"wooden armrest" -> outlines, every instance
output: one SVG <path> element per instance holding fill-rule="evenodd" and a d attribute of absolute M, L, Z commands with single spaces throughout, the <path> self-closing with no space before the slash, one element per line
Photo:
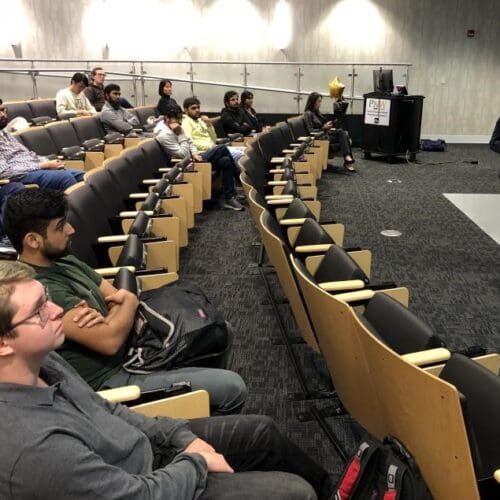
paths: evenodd
<path fill-rule="evenodd" d="M 119 213 L 120 217 L 135 217 L 138 215 L 139 211 L 123 211 Z M 153 216 L 154 215 L 154 211 L 144 211 L 145 214 L 149 216 Z"/>
<path fill-rule="evenodd" d="M 131 193 L 129 196 L 130 199 L 145 199 L 148 197 L 149 193 Z"/>
<path fill-rule="evenodd" d="M 130 409 L 149 417 L 166 416 L 173 418 L 189 419 L 207 417 L 210 415 L 209 402 L 209 396 L 207 390 L 199 390 L 188 393 L 134 406 Z"/>
<path fill-rule="evenodd" d="M 500 469 L 497 469 L 494 473 L 493 475 L 495 480 L 499 483 L 500 483 Z"/>
<path fill-rule="evenodd" d="M 273 206 L 284 205 L 289 205 L 293 200 L 293 198 L 277 198 L 273 199 L 267 200 L 267 205 Z"/>
<path fill-rule="evenodd" d="M 269 173 L 276 174 L 284 173 L 285 171 L 285 169 L 271 169 L 270 168 Z"/>
<path fill-rule="evenodd" d="M 284 149 L 283 148 L 282 153 L 287 154 L 291 154 L 295 153 L 295 149 Z"/>
<path fill-rule="evenodd" d="M 158 183 L 161 179 L 159 178 L 154 178 L 152 179 L 144 179 L 142 180 L 142 184 L 150 185 L 154 185 Z"/>
<path fill-rule="evenodd" d="M 291 146 L 290 147 L 296 148 L 301 146 L 301 143 L 293 143 L 289 145 Z"/>
<path fill-rule="evenodd" d="M 290 218 L 292 219 L 280 219 L 279 224 L 284 226 L 297 225 L 302 225 L 307 220 L 304 218 L 294 218 L 296 219 Z"/>
<path fill-rule="evenodd" d="M 166 173 L 170 172 L 170 171 L 172 167 L 160 167 L 162 168 L 158 168 L 158 172 L 162 173 Z"/>
<path fill-rule="evenodd" d="M 117 243 L 124 242 L 128 239 L 129 235 L 111 235 L 107 236 L 102 236 L 97 238 L 98 243 Z"/>
<path fill-rule="evenodd" d="M 285 157 L 274 157 L 269 161 L 273 164 L 281 164 L 285 159 Z"/>
<path fill-rule="evenodd" d="M 335 292 L 339 290 L 358 290 L 365 287 L 365 284 L 363 280 L 343 280 L 339 281 L 326 281 L 322 283 L 318 283 L 319 287 L 326 292 Z"/>
<path fill-rule="evenodd" d="M 294 198 L 293 195 L 286 195 L 276 194 L 274 195 L 266 195 L 265 198 L 266 200 L 281 199 L 292 199 Z"/>
<path fill-rule="evenodd" d="M 121 267 L 117 267 L 99 268 L 95 269 L 95 272 L 102 276 L 115 276 L 118 272 L 119 270 L 123 268 L 127 269 L 132 272 L 135 273 L 136 269 L 134 266 L 123 266 Z"/>
<path fill-rule="evenodd" d="M 406 354 L 401 356 L 403 359 L 410 363 L 418 366 L 430 364 L 443 362 L 451 358 L 451 353 L 448 349 L 442 348 L 436 348 L 423 351 L 411 353 Z"/>
<path fill-rule="evenodd" d="M 128 386 L 124 386 L 112 389 L 104 390 L 96 392 L 103 398 L 112 403 L 118 403 L 130 401 L 140 398 L 141 392 L 140 387 L 136 385 L 130 385 Z"/>
<path fill-rule="evenodd" d="M 267 185 L 272 186 L 283 186 L 287 184 L 287 181 L 269 181 L 267 184 Z"/>
<path fill-rule="evenodd" d="M 311 136 L 300 136 L 302 137 L 298 137 L 297 140 L 302 141 L 304 141 L 310 139 Z"/>
<path fill-rule="evenodd" d="M 328 250 L 332 245 L 333 244 L 318 244 L 316 245 L 304 245 L 298 246 L 294 248 L 294 252 L 299 253 L 323 252 L 327 252 Z"/>
<path fill-rule="evenodd" d="M 9 179 L 1 179 L 0 181 L 0 185 L 4 185 L 9 183 L 10 182 Z"/>
<path fill-rule="evenodd" d="M 337 294 L 334 294 L 334 297 L 339 300 L 347 303 L 366 300 L 370 300 L 375 294 L 374 290 L 367 289 L 362 290 Z"/>

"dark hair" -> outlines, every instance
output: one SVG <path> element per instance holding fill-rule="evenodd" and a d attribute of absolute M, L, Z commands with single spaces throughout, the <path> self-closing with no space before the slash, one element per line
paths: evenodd
<path fill-rule="evenodd" d="M 175 104 L 169 103 L 166 107 L 164 111 L 164 119 L 169 118 L 178 118 L 182 115 L 182 111 L 179 106 Z"/>
<path fill-rule="evenodd" d="M 193 97 L 189 97 L 184 100 L 183 103 L 183 107 L 185 110 L 189 108 L 190 106 L 195 105 L 199 105 L 201 104 L 198 98 L 194 96 Z"/>
<path fill-rule="evenodd" d="M 158 92 L 161 97 L 163 97 L 164 96 L 163 91 L 164 86 L 168 84 L 172 85 L 172 82 L 168 79 L 164 79 L 160 81 L 159 86 Z"/>
<path fill-rule="evenodd" d="M 229 90 L 231 91 L 227 91 L 224 95 L 224 104 L 227 108 L 227 105 L 230 99 L 234 96 L 238 96 L 237 92 L 233 91 L 235 90 Z"/>
<path fill-rule="evenodd" d="M 95 76 L 97 72 L 97 71 L 105 69 L 102 67 L 94 67 L 91 71 L 91 76 Z"/>
<path fill-rule="evenodd" d="M 65 216 L 67 209 L 67 202 L 63 191 L 43 188 L 37 189 L 25 189 L 12 194 L 5 203 L 3 220 L 5 232 L 18 252 L 22 251 L 24 238 L 28 232 L 35 232 L 41 235 L 45 238 L 47 234 L 47 229 L 51 220 Z"/>
<path fill-rule="evenodd" d="M 304 111 L 315 111 L 314 107 L 316 102 L 318 98 L 323 98 L 320 94 L 316 92 L 313 92 L 308 96 Z"/>
<path fill-rule="evenodd" d="M 104 89 L 104 93 L 105 95 L 109 95 L 112 91 L 119 91 L 121 90 L 119 85 L 111 83 L 112 84 L 108 84 Z"/>
<path fill-rule="evenodd" d="M 89 84 L 88 79 L 86 75 L 78 72 L 74 74 L 71 79 L 71 83 L 78 83 L 83 82 L 87 87 Z"/>
<path fill-rule="evenodd" d="M 245 102 L 248 98 L 253 98 L 254 96 L 254 94 L 252 92 L 248 90 L 245 90 L 241 93 L 240 98 L 240 106 L 244 108 Z"/>

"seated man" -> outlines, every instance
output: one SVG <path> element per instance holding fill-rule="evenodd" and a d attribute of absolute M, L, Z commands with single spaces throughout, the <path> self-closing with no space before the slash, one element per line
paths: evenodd
<path fill-rule="evenodd" d="M 32 270 L 23 263 L 2 261 L 0 265 L 0 395 L 2 447 L 2 466 L 0 470 L 0 498 L 5 499 L 41 498 L 54 500 L 103 498 L 111 500 L 163 499 L 188 500 L 272 499 L 279 500 L 326 500 L 331 492 L 328 474 L 278 431 L 272 420 L 264 416 L 249 415 L 199 419 L 188 421 L 164 417 L 148 418 L 119 404 L 109 403 L 94 393 L 66 362 L 53 351 L 63 345 L 65 337 L 63 310 L 53 302 L 42 284 L 34 279 Z"/>
<path fill-rule="evenodd" d="M 142 128 L 138 118 L 131 112 L 122 107 L 120 102 L 121 94 L 121 90 L 119 86 L 115 84 L 109 84 L 104 88 L 105 103 L 102 109 L 101 117 L 100 118 L 107 133 L 108 132 L 119 132 L 129 136 L 132 135 L 137 135 L 134 129 L 136 129 L 141 132 Z"/>
<path fill-rule="evenodd" d="M 234 162 L 230 153 L 226 147 L 221 145 L 216 146 L 205 152 L 199 153 L 193 142 L 185 133 L 180 123 L 181 117 L 176 106 L 169 106 L 165 111 L 163 122 L 157 125 L 155 129 L 156 139 L 168 154 L 174 158 L 183 158 L 190 157 L 195 161 L 206 161 L 211 163 L 214 171 L 221 172 L 222 177 L 223 195 L 223 207 L 241 212 L 244 208 L 237 198 L 234 177 L 234 171 L 235 167 Z"/>
<path fill-rule="evenodd" d="M 40 157 L 33 152 L 29 150 L 16 139 L 5 131 L 4 129 L 8 122 L 8 117 L 6 109 L 0 105 L 0 179 L 6 179 L 18 181 L 25 184 L 30 183 L 35 183 L 42 187 L 46 187 L 63 190 L 79 181 L 83 180 L 84 172 L 80 170 L 69 169 L 65 169 L 64 164 L 59 160 L 49 160 L 45 157 Z"/>
<path fill-rule="evenodd" d="M 234 91 L 227 91 L 224 96 L 224 107 L 221 111 L 221 121 L 226 134 L 235 133 L 240 133 L 245 136 L 250 134 L 252 131 L 252 126 L 247 122 L 246 115 L 241 107 L 240 108 L 238 94 Z"/>
<path fill-rule="evenodd" d="M 104 83 L 106 75 L 102 67 L 96 67 L 91 70 L 91 82 L 89 86 L 85 88 L 83 92 L 91 104 L 97 112 L 101 112 L 105 102 L 104 89 Z"/>
<path fill-rule="evenodd" d="M 34 267 L 39 280 L 46 286 L 55 302 L 64 310 L 63 323 L 66 341 L 59 349 L 60 353 L 95 390 L 133 384 L 150 391 L 170 388 L 171 384 L 186 381 L 190 382 L 193 389 L 205 389 L 209 391 L 213 411 L 217 414 L 229 414 L 241 410 L 246 397 L 246 387 L 240 376 L 233 372 L 219 368 L 187 367 L 167 371 L 160 370 L 145 374 L 131 374 L 122 367 L 127 358 L 127 341 L 136 318 L 138 300 L 135 295 L 125 290 L 117 290 L 87 265 L 69 254 L 70 240 L 75 229 L 66 221 L 66 201 L 62 192 L 40 189 L 20 192 L 9 197 L 4 212 L 5 231 L 20 255 L 20 259 Z M 229 356 L 228 339 L 223 337 L 224 346 L 217 346 L 217 352 L 226 352 Z M 221 366 L 226 366 L 228 356 L 218 360 Z M 211 338 L 207 340 L 210 346 L 221 339 Z"/>
<path fill-rule="evenodd" d="M 83 91 L 88 85 L 88 79 L 83 73 L 75 73 L 71 79 L 70 86 L 57 92 L 56 97 L 56 109 L 59 119 L 68 119 L 77 116 L 91 116 L 96 114 L 96 110 L 91 104 L 83 92 Z"/>
<path fill-rule="evenodd" d="M 500 118 L 498 118 L 491 138 L 489 144 L 490 149 L 495 152 L 500 153 Z"/>
<path fill-rule="evenodd" d="M 182 127 L 185 132 L 192 140 L 198 151 L 205 152 L 216 146 L 216 133 L 211 121 L 206 115 L 201 115 L 200 106 L 200 101 L 195 97 L 190 97 L 183 100 L 184 114 L 182 121 Z M 243 156 L 243 148 L 227 147 L 237 167 L 239 159 Z M 239 176 L 239 170 L 236 166 L 234 175 Z"/>

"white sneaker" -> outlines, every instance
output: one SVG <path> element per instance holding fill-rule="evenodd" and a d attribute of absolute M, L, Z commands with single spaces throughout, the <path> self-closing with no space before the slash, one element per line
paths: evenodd
<path fill-rule="evenodd" d="M 234 197 L 231 198 L 226 200 L 224 200 L 223 207 L 226 208 L 237 211 L 241 211 L 245 209 L 244 208 L 242 204 Z"/>

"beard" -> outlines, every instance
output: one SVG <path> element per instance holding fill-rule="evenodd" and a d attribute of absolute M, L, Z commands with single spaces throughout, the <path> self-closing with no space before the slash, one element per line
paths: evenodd
<path fill-rule="evenodd" d="M 3 130 L 6 126 L 8 122 L 8 120 L 7 116 L 2 116 L 0 119 L 0 130 Z"/>
<path fill-rule="evenodd" d="M 51 260 L 55 260 L 66 256 L 70 253 L 71 245 L 71 240 L 68 240 L 66 246 L 62 249 L 57 249 L 46 243 L 41 251 L 41 253 L 46 259 Z"/>
<path fill-rule="evenodd" d="M 118 110 L 120 107 L 120 100 L 115 101 L 109 100 L 109 104 L 116 110 Z"/>

